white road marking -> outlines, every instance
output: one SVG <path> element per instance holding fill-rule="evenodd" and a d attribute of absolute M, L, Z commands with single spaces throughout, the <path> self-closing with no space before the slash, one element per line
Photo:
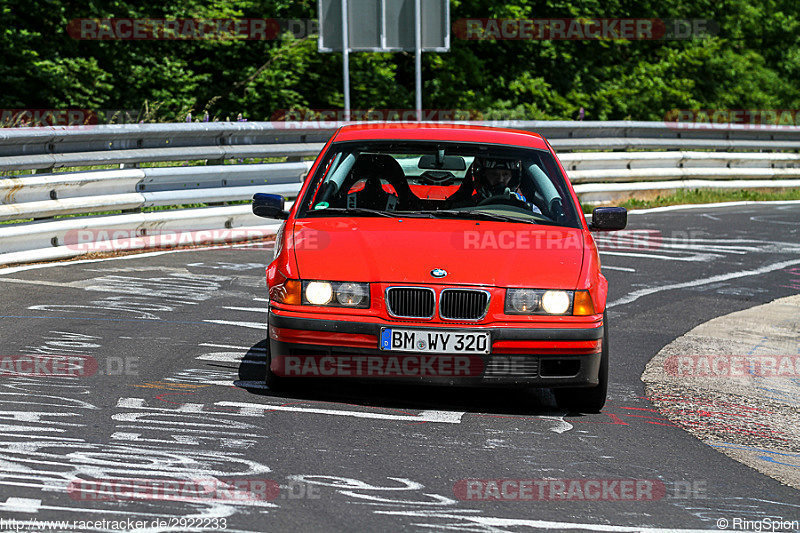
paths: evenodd
<path fill-rule="evenodd" d="M 260 416 L 264 415 L 266 411 L 278 411 L 301 412 L 339 416 L 350 416 L 358 418 L 365 418 L 421 422 L 460 423 L 465 412 L 441 411 L 425 410 L 416 415 L 401 415 L 333 409 L 302 407 L 293 405 L 249 403 L 245 402 L 223 402 L 215 402 L 214 406 L 231 407 L 238 408 L 238 412 L 225 412 L 225 416 L 247 417 Z M 185 413 L 215 415 L 222 414 L 214 411 L 207 411 L 204 404 L 194 403 L 183 403 L 176 407 L 154 407 L 146 405 L 145 399 L 140 398 L 118 398 L 117 408 L 132 409 L 162 413 Z M 115 420 L 128 421 L 135 421 L 126 413 L 119 413 L 111 417 Z M 184 422 L 175 422 L 153 421 L 160 424 L 190 425 Z"/>
<path fill-rule="evenodd" d="M 756 269 L 729 273 L 696 280 L 657 287 L 641 289 L 628 294 L 608 304 L 607 307 L 612 307 L 631 303 L 642 297 L 656 293 L 669 290 L 694 287 L 745 277 L 763 274 L 782 269 L 791 266 L 800 264 L 800 260 L 792 260 L 772 264 Z"/>
<path fill-rule="evenodd" d="M 560 434 L 573 429 L 573 425 L 570 423 L 564 420 L 563 416 L 550 416 L 542 415 L 537 418 L 553 421 L 557 423 L 554 426 L 550 428 L 550 431 Z"/>
<path fill-rule="evenodd" d="M 748 201 L 726 202 L 703 204 L 689 204 L 633 210 L 628 211 L 629 214 L 642 214 L 664 212 L 683 210 L 690 210 L 708 208 L 735 207 L 738 206 L 763 205 L 789 205 L 800 204 L 800 200 L 786 200 L 784 201 Z"/>
<path fill-rule="evenodd" d="M 0 277 L 0 282 L 27 284 L 50 286 L 72 288 L 76 288 L 83 289 L 83 287 L 75 287 L 72 282 L 68 283 L 53 282 L 49 281 L 31 280 L 27 280 L 12 278 L 6 278 Z"/>
<path fill-rule="evenodd" d="M 264 381 L 252 381 L 238 380 L 233 382 L 232 381 L 232 385 L 243 388 L 248 389 L 268 389 L 268 388 Z"/>
<path fill-rule="evenodd" d="M 745 239 L 717 239 L 697 238 L 687 233 L 685 235 L 672 237 L 664 235 L 649 240 L 631 235 L 625 235 L 606 237 L 600 236 L 596 237 L 599 254 L 603 255 L 645 258 L 672 261 L 707 262 L 712 261 L 727 254 L 742 255 L 754 253 L 774 253 L 790 255 L 800 253 L 800 244 L 793 242 L 786 242 Z"/>
<path fill-rule="evenodd" d="M 269 302 L 269 299 L 267 298 L 253 298 L 253 301 L 260 302 Z"/>
<path fill-rule="evenodd" d="M 222 344 L 206 343 L 202 343 L 198 346 L 219 348 L 236 349 L 247 350 L 251 350 L 257 352 L 264 352 L 267 351 L 263 348 L 255 348 L 246 346 L 226 345 Z"/>
<path fill-rule="evenodd" d="M 774 220 L 767 216 L 763 216 L 759 215 L 760 216 L 751 216 L 750 220 L 754 222 L 763 222 L 773 224 L 795 226 L 797 225 L 795 221 Z"/>
<path fill-rule="evenodd" d="M 233 363 L 239 363 L 244 355 L 244 354 L 237 352 L 215 352 L 201 355 L 195 358 L 196 360 Z"/>
<path fill-rule="evenodd" d="M 136 516 L 140 516 L 159 517 L 163 519 L 169 517 L 169 515 L 148 512 L 136 511 L 127 511 L 116 509 L 112 510 L 77 507 L 42 505 L 42 500 L 29 498 L 10 497 L 4 502 L 0 502 L 0 511 L 4 511 L 26 513 L 37 513 L 41 510 L 50 510 L 71 512 L 105 514 L 109 513 Z M 257 501 L 257 507 L 277 507 L 277 505 L 260 500 L 251 499 L 243 500 L 244 504 L 249 505 Z M 227 502 L 223 500 L 215 500 L 201 503 L 213 503 L 223 505 L 226 509 L 230 506 L 224 506 Z M 158 531 L 164 531 L 164 529 L 158 529 Z"/>
<path fill-rule="evenodd" d="M 4 275 L 22 271 L 32 270 L 44 268 L 60 267 L 60 266 L 91 263 L 120 260 L 125 260 L 135 258 L 144 258 L 157 256 L 169 253 L 176 253 L 183 252 L 208 250 L 212 248 L 197 248 L 193 249 L 187 249 L 149 252 L 144 253 L 113 257 L 94 259 L 89 259 L 69 261 L 36 264 L 30 265 L 23 265 L 14 267 L 0 268 L 0 275 Z M 224 246 L 219 248 L 225 248 Z"/>
<path fill-rule="evenodd" d="M 260 404 L 241 402 L 223 402 L 215 402 L 215 405 L 226 407 L 235 407 L 241 409 L 240 413 L 252 416 L 264 415 L 265 411 L 282 411 L 361 418 L 415 422 L 433 422 L 459 424 L 465 412 L 437 411 L 422 411 L 417 415 L 399 415 L 369 412 L 354 411 L 279 405 Z"/>
<path fill-rule="evenodd" d="M 67 441 L 81 443 L 85 440 L 77 438 L 70 438 L 62 436 L 53 436 L 22 434 L 18 432 L 0 432 L 0 436 L 17 438 L 26 437 L 32 440 L 54 440 L 60 443 Z M 39 428 L 32 428 L 32 433 L 36 433 L 43 430 Z M 10 431 L 16 431 L 17 426 L 7 426 L 15 428 Z M 65 430 L 59 430 L 63 432 Z"/>
<path fill-rule="evenodd" d="M 220 362 L 237 364 L 242 362 L 243 358 L 246 354 L 238 352 L 217 352 L 213 353 L 204 354 L 195 358 L 196 360 Z M 247 360 L 247 364 L 260 364 L 264 365 L 267 363 L 263 360 Z"/>
<path fill-rule="evenodd" d="M 12 267 L 0 268 L 0 275 L 10 274 L 15 272 L 70 265 L 91 263 L 152 257 L 158 256 L 166 254 L 226 249 L 246 248 L 265 244 L 263 243 L 244 243 L 239 244 L 211 246 L 171 250 L 163 250 L 119 256 L 94 259 L 68 260 L 28 265 L 23 265 Z"/>
<path fill-rule="evenodd" d="M 604 255 L 628 257 L 632 257 L 656 259 L 675 261 L 707 262 L 714 258 L 714 256 L 709 254 L 699 254 L 683 257 L 677 256 L 650 254 L 642 253 L 607 251 L 600 249 L 599 251 L 600 255 Z"/>
<path fill-rule="evenodd" d="M 5 503 L 0 503 L 0 510 L 12 512 L 37 513 L 41 505 L 41 499 L 35 499 L 15 497 L 8 497 Z"/>
<path fill-rule="evenodd" d="M 339 490 L 338 492 L 343 495 L 373 502 L 390 504 L 413 505 L 419 506 L 424 505 L 440 506 L 445 505 L 453 505 L 458 503 L 457 501 L 441 495 L 425 493 L 423 495 L 431 498 L 431 501 L 407 500 L 399 500 L 392 498 L 383 498 L 378 496 L 365 494 L 347 490 Z"/>
<path fill-rule="evenodd" d="M 614 270 L 629 272 L 636 272 L 635 268 L 623 267 L 604 265 L 602 265 L 601 269 Z"/>
<path fill-rule="evenodd" d="M 220 320 L 204 320 L 204 322 L 225 325 L 230 325 L 248 328 L 255 329 L 266 330 L 266 323 L 256 322 L 243 322 Z"/>
<path fill-rule="evenodd" d="M 433 510 L 429 511 L 422 510 L 418 511 L 384 511 L 376 510 L 375 514 L 428 518 L 434 518 L 467 521 L 487 527 L 506 527 L 523 526 L 536 529 L 555 530 L 576 530 L 621 533 L 695 533 L 720 532 L 719 528 L 709 529 L 671 528 L 663 528 L 651 526 L 623 526 L 600 524 L 566 522 L 526 519 L 516 519 L 448 513 Z"/>
<path fill-rule="evenodd" d="M 270 310 L 267 308 L 261 308 L 241 307 L 223 306 L 222 308 L 224 309 L 241 311 L 256 312 L 267 312 Z"/>
<path fill-rule="evenodd" d="M 461 423 L 461 418 L 466 413 L 462 412 L 447 411 L 425 410 L 419 413 L 418 417 L 422 417 L 426 419 L 426 421 L 432 422 L 451 423 Z"/>
<path fill-rule="evenodd" d="M 598 237 L 597 242 L 600 251 L 615 251 L 620 248 L 629 250 L 660 251 L 702 251 L 737 254 L 741 255 L 751 252 L 757 252 L 762 251 L 766 248 L 772 250 L 778 245 L 791 248 L 800 248 L 796 243 L 781 243 L 773 241 L 761 241 L 751 240 L 745 241 L 753 244 L 749 246 L 742 244 L 734 245 L 732 240 L 724 239 L 706 239 L 690 237 L 672 237 L 664 236 L 659 238 L 655 238 L 650 241 L 621 238 L 604 240 Z"/>

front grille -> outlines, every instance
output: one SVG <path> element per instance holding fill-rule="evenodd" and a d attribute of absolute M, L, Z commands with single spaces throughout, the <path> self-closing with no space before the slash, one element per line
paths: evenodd
<path fill-rule="evenodd" d="M 403 287 L 390 287 L 387 291 L 387 307 L 390 314 L 394 316 L 408 318 L 432 318 L 434 314 L 435 302 L 434 290 L 427 288 Z"/>
<path fill-rule="evenodd" d="M 484 291 L 476 290 L 446 289 L 442 291 L 439 313 L 441 318 L 455 320 L 476 320 L 481 318 L 486 314 L 489 298 L 489 294 Z"/>
<path fill-rule="evenodd" d="M 535 356 L 525 355 L 518 355 L 504 356 L 494 355 L 489 357 L 484 373 L 484 377 L 537 377 L 539 373 L 539 358 Z"/>

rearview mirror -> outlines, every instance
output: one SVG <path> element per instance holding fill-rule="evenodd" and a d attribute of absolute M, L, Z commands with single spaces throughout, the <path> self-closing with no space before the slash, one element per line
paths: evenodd
<path fill-rule="evenodd" d="M 590 225 L 590 230 L 605 231 L 615 231 L 625 229 L 627 222 L 627 209 L 620 207 L 598 207 L 593 210 L 592 215 L 592 221 Z"/>
<path fill-rule="evenodd" d="M 447 155 L 442 157 L 440 162 L 437 162 L 436 157 L 430 154 L 420 156 L 417 168 L 431 170 L 438 170 L 461 171 L 466 170 L 466 164 L 464 158 L 460 156 Z"/>
<path fill-rule="evenodd" d="M 253 214 L 260 217 L 286 220 L 290 214 L 284 210 L 285 200 L 281 195 L 262 193 L 257 193 L 253 195 L 252 210 Z"/>

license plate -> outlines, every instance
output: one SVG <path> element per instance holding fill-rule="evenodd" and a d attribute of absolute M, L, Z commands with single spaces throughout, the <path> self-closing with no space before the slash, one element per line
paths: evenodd
<path fill-rule="evenodd" d="M 491 342 L 489 332 L 438 330 L 381 328 L 381 339 L 380 346 L 381 350 L 411 352 L 450 353 L 476 353 L 485 354 L 490 353 Z"/>

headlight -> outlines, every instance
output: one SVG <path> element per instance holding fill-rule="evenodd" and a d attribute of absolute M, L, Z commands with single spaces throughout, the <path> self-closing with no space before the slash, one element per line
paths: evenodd
<path fill-rule="evenodd" d="M 551 290 L 545 292 L 542 296 L 541 306 L 544 311 L 549 314 L 557 314 L 555 315 L 565 314 L 570 308 L 572 299 L 571 294 L 565 291 L 557 291 Z"/>
<path fill-rule="evenodd" d="M 332 286 L 330 283 L 313 281 L 307 284 L 304 291 L 305 298 L 307 302 L 313 305 L 325 305 L 331 301 L 333 294 Z"/>
<path fill-rule="evenodd" d="M 363 286 L 355 283 L 341 283 L 335 292 L 337 302 L 344 306 L 354 307 L 360 305 L 365 299 L 367 295 L 367 292 Z"/>
<path fill-rule="evenodd" d="M 560 315 L 571 314 L 573 298 L 573 291 L 530 289 L 507 289 L 505 303 L 505 314 L 531 314 Z"/>
<path fill-rule="evenodd" d="M 359 308 L 369 308 L 369 283 L 342 282 L 312 281 L 303 281 L 303 299 L 302 303 L 308 305 L 329 306 Z"/>
<path fill-rule="evenodd" d="M 525 289 L 509 289 L 506 300 L 506 312 L 521 313 L 531 313 L 539 309 L 541 298 L 540 291 Z"/>

